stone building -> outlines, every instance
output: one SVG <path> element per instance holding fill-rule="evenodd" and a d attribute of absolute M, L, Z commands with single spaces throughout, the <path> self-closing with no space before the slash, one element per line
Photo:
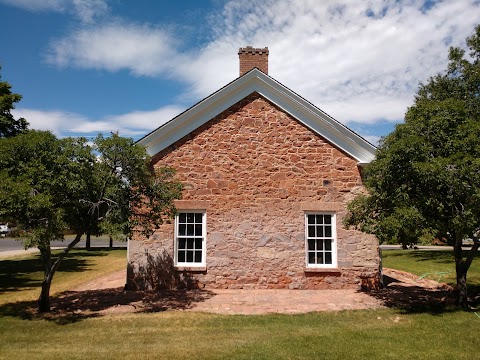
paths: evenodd
<path fill-rule="evenodd" d="M 379 275 L 378 242 L 375 237 L 344 228 L 342 221 L 346 213 L 346 203 L 363 190 L 362 167 L 374 158 L 375 147 L 358 135 L 268 75 L 268 48 L 260 49 L 248 47 L 239 50 L 241 76 L 138 141 L 146 147 L 154 167 L 171 166 L 177 170 L 177 176 L 184 184 L 183 199 L 176 202 L 178 213 L 172 222 L 164 225 L 148 239 L 137 236 L 129 242 L 127 287 L 132 288 L 176 287 L 180 285 L 210 288 L 251 289 L 329 289 L 376 286 Z"/>

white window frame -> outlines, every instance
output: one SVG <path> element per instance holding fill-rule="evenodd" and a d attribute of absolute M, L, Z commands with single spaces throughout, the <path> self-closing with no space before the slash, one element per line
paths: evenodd
<path fill-rule="evenodd" d="M 305 212 L 304 218 L 305 228 L 305 263 L 307 268 L 337 268 L 337 233 L 336 214 L 333 212 L 322 212 L 312 211 L 310 212 Z M 308 240 L 310 239 L 332 239 L 331 249 L 332 259 L 332 264 L 309 264 L 309 257 Z M 308 228 L 308 215 L 327 215 L 331 216 L 332 233 L 330 237 L 309 237 Z"/>
<path fill-rule="evenodd" d="M 176 267 L 187 267 L 191 268 L 196 267 L 206 267 L 206 239 L 207 241 L 206 225 L 207 219 L 205 210 L 192 210 L 177 210 L 177 214 L 175 215 L 174 244 L 174 263 Z M 181 262 L 178 259 L 178 253 L 179 249 L 178 246 L 179 242 L 179 238 L 202 238 L 202 253 L 201 262 L 189 262 L 185 261 Z M 195 236 L 179 235 L 179 227 L 180 215 L 185 213 L 189 213 L 202 214 L 202 237 Z"/>

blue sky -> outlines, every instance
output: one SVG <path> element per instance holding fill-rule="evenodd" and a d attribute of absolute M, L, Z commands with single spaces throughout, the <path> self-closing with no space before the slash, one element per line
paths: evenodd
<path fill-rule="evenodd" d="M 400 122 L 420 83 L 446 68 L 448 49 L 451 45 L 462 46 L 480 18 L 480 2 L 476 0 L 437 1 L 405 0 L 388 1 L 246 0 L 184 0 L 180 1 L 114 0 L 0 0 L 0 32 L 3 38 L 0 59 L 2 80 L 8 81 L 23 98 L 14 111 L 15 117 L 24 116 L 33 128 L 50 130 L 59 136 L 94 136 L 100 132 L 107 134 L 112 131 L 138 139 L 238 76 L 238 48 L 244 46 L 269 47 L 269 74 L 335 118 L 374 143 L 393 129 L 394 124 Z"/>

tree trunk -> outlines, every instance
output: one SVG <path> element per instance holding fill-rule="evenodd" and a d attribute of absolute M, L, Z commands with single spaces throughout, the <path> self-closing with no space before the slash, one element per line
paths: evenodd
<path fill-rule="evenodd" d="M 86 235 L 86 249 L 90 249 L 91 247 L 91 236 L 89 232 L 87 232 Z"/>
<path fill-rule="evenodd" d="M 113 248 L 113 239 L 111 235 L 109 238 L 109 248 Z"/>
<path fill-rule="evenodd" d="M 38 309 L 41 313 L 50 311 L 50 292 L 51 282 L 53 278 L 49 273 L 48 275 L 46 275 L 42 283 L 41 293 L 39 298 L 38 301 Z"/>
<path fill-rule="evenodd" d="M 465 263 L 464 265 L 462 260 L 460 264 L 456 263 L 456 277 L 457 283 L 456 288 L 457 286 L 458 297 L 457 301 L 458 305 L 464 309 L 468 309 L 468 295 L 467 284 L 466 279 L 467 271 L 465 268 Z"/>
<path fill-rule="evenodd" d="M 42 285 L 41 292 L 38 301 L 38 308 L 39 312 L 50 312 L 50 290 L 52 278 L 51 269 L 51 249 L 49 244 L 43 244 L 43 246 L 39 246 L 40 251 L 43 265 L 44 269 L 44 279 Z"/>
<path fill-rule="evenodd" d="M 39 312 L 50 312 L 50 292 L 51 284 L 53 277 L 61 262 L 67 253 L 80 241 L 82 235 L 81 233 L 76 235 L 75 239 L 60 253 L 53 264 L 52 263 L 50 243 L 49 241 L 42 246 L 38 246 L 41 253 L 42 262 L 44 267 L 44 279 L 42 285 L 40 296 L 38 300 L 38 308 Z"/>
<path fill-rule="evenodd" d="M 468 309 L 468 293 L 466 279 L 467 272 L 469 267 L 467 263 L 463 259 L 463 255 L 462 244 L 463 236 L 457 233 L 454 239 L 454 252 L 456 273 L 456 277 L 457 285 L 456 283 L 457 299 L 457 304 L 464 309 Z"/>

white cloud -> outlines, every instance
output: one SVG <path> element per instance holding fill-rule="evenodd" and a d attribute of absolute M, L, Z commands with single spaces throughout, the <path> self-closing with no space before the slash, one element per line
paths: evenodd
<path fill-rule="evenodd" d="M 89 68 L 104 69 L 110 71 L 117 71 L 123 69 L 128 69 L 136 75 L 154 76 L 169 71 L 180 55 L 174 50 L 171 38 L 166 31 L 154 27 L 116 22 L 92 28 L 84 28 L 72 34 L 68 37 L 56 40 L 51 43 L 50 51 L 47 55 L 47 62 L 61 66 L 75 66 L 83 68 Z"/>
<path fill-rule="evenodd" d="M 233 36 L 255 46 L 269 46 L 269 74 L 343 122 L 357 121 L 370 123 L 381 119 L 393 120 L 402 118 L 407 107 L 411 103 L 418 84 L 446 67 L 449 45 L 462 45 L 466 36 L 471 34 L 478 19 L 479 5 L 472 1 L 437 2 L 428 10 L 424 1 L 321 1 L 266 1 L 229 2 L 217 20 L 217 34 L 223 34 L 217 41 Z"/>
<path fill-rule="evenodd" d="M 137 111 L 125 114 L 109 116 L 101 119 L 89 119 L 79 114 L 54 110 L 49 111 L 33 109 L 18 108 L 12 111 L 15 118 L 23 117 L 30 123 L 30 127 L 34 129 L 45 130 L 49 130 L 58 136 L 62 137 L 67 136 L 94 136 L 100 133 L 118 132 L 122 136 L 137 138 L 142 136 L 168 121 L 185 109 L 174 105 L 164 107 L 151 111 Z"/>
<path fill-rule="evenodd" d="M 96 18 L 104 15 L 108 12 L 109 8 L 105 0 L 72 0 L 75 14 L 84 22 L 89 23 L 93 22 Z"/>
<path fill-rule="evenodd" d="M 47 61 L 56 65 L 117 71 L 126 69 L 138 76 L 160 76 L 179 80 L 187 85 L 187 90 L 180 97 L 197 100 L 210 94 L 238 76 L 237 48 L 247 45 L 259 47 L 269 46 L 269 74 L 345 124 L 351 121 L 373 123 L 379 119 L 393 121 L 402 119 L 407 106 L 411 103 L 418 84 L 446 67 L 449 46 L 463 44 L 465 37 L 471 34 L 478 19 L 479 2 L 466 0 L 438 2 L 415 0 L 394 1 L 374 0 L 361 2 L 353 0 L 341 2 L 337 1 L 245 0 L 227 2 L 222 11 L 208 19 L 213 39 L 201 48 L 182 52 L 174 44 L 179 42 L 174 34 L 158 27 L 121 22 L 110 23 L 81 29 L 53 42 Z"/>
<path fill-rule="evenodd" d="M 0 3 L 6 4 L 11 6 L 15 6 L 26 10 L 33 11 L 52 11 L 61 12 L 65 10 L 65 6 L 68 1 L 62 0 L 44 0 L 40 1 L 36 0 L 0 0 Z"/>
<path fill-rule="evenodd" d="M 107 13 L 109 9 L 106 0 L 0 0 L 0 3 L 21 8 L 30 11 L 50 11 L 64 13 L 71 13 L 78 17 L 82 22 L 89 23 L 93 22 L 95 18 L 101 17 Z"/>

